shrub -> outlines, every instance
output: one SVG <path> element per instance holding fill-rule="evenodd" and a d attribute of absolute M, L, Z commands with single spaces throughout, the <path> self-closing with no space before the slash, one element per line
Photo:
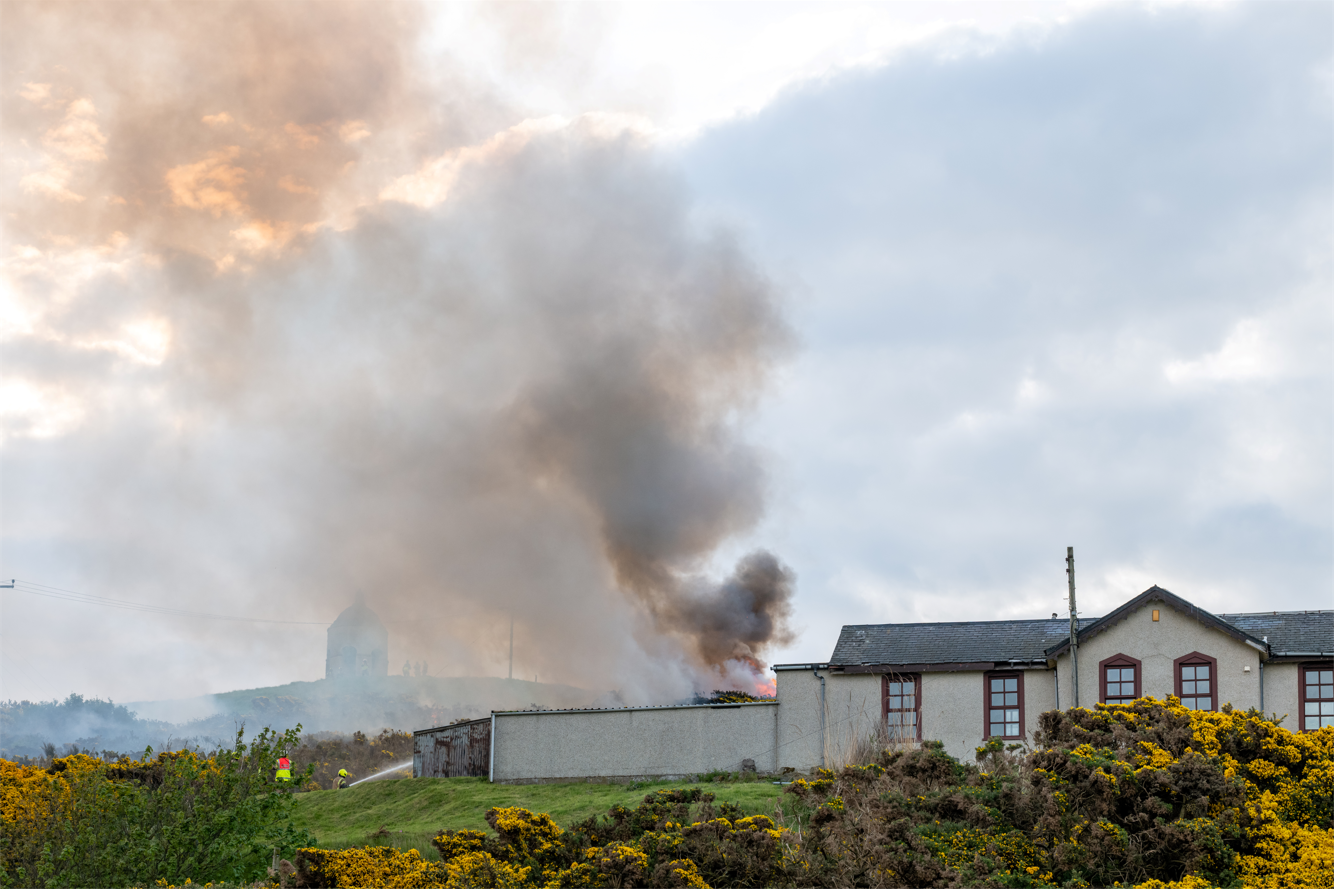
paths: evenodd
<path fill-rule="evenodd" d="M 275 850 L 287 855 L 312 840 L 289 824 L 291 798 L 295 784 L 276 785 L 271 779 L 277 756 L 296 744 L 296 731 L 279 736 L 267 729 L 246 745 L 239 733 L 234 747 L 209 754 L 181 751 L 110 763 L 83 754 L 55 760 L 47 770 L 0 760 L 0 809 L 5 833 L 0 842 L 0 882 L 7 886 L 110 887 L 144 885 L 160 880 L 176 885 L 196 876 L 230 882 L 249 882 L 263 877 Z"/>

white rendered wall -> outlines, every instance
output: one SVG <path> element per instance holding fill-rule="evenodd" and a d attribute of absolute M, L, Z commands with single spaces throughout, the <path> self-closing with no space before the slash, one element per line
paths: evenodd
<path fill-rule="evenodd" d="M 842 675 L 823 669 L 817 670 L 824 679 L 824 722 L 822 731 L 821 718 L 821 683 L 812 669 L 776 670 L 779 711 L 778 765 L 804 772 L 823 766 L 838 767 L 856 759 L 860 745 L 877 733 L 882 720 L 881 679 L 879 675 Z"/>
<path fill-rule="evenodd" d="M 1294 732 L 1301 730 L 1300 716 L 1299 685 L 1300 681 L 1297 663 L 1269 663 L 1264 666 L 1264 678 L 1265 698 L 1264 711 L 1266 715 L 1275 714 L 1282 718 L 1281 727 Z"/>
<path fill-rule="evenodd" d="M 1164 602 L 1152 601 L 1129 613 L 1117 624 L 1080 643 L 1078 649 L 1080 685 L 1080 705 L 1090 709 L 1100 698 L 1099 662 L 1121 652 L 1142 662 L 1141 695 L 1162 698 L 1175 693 L 1174 660 L 1193 652 L 1203 653 L 1218 660 L 1217 704 L 1231 703 L 1237 710 L 1259 707 L 1259 665 L 1262 654 L 1256 649 L 1177 611 Z M 1061 707 L 1067 709 L 1075 706 L 1068 651 L 1059 660 Z M 1154 608 L 1160 611 L 1159 622 L 1151 620 Z M 1273 711 L 1267 701 L 1267 711 Z"/>

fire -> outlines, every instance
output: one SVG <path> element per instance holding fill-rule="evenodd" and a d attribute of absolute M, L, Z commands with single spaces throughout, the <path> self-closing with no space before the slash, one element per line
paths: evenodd
<path fill-rule="evenodd" d="M 755 691 L 756 695 L 766 697 L 776 697 L 776 678 L 756 679 Z"/>

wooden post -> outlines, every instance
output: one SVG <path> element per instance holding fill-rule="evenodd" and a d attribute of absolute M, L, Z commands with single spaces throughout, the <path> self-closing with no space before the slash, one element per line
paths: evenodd
<path fill-rule="evenodd" d="M 1073 689 L 1073 703 L 1076 708 L 1080 705 L 1079 690 L 1079 679 L 1077 653 L 1078 641 L 1075 576 L 1073 546 L 1068 546 L 1067 551 L 1067 566 L 1069 601 L 1070 629 L 1070 647 Z"/>

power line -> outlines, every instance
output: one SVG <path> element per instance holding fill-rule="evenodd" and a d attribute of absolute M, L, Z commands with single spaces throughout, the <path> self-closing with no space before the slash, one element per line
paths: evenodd
<path fill-rule="evenodd" d="M 10 584 L 0 587 L 13 589 L 14 592 L 97 606 L 145 612 L 174 617 L 260 623 L 328 626 L 326 621 L 301 621 L 233 616 L 148 604 L 98 596 L 24 580 L 11 580 Z"/>

